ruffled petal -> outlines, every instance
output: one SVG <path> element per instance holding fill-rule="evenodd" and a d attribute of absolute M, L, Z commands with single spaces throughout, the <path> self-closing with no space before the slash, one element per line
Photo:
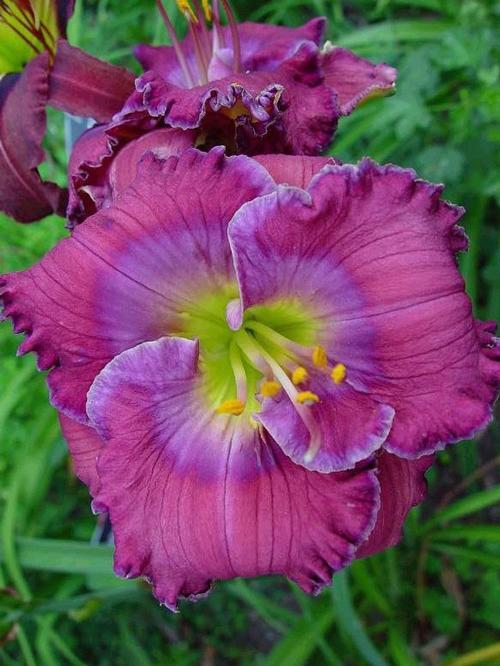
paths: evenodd
<path fill-rule="evenodd" d="M 85 132 L 78 140 L 73 149 L 68 166 L 70 195 L 67 215 L 71 228 L 102 208 L 110 205 L 115 198 L 123 193 L 136 177 L 139 162 L 146 152 L 151 152 L 158 158 L 165 159 L 170 156 L 179 154 L 195 142 L 195 132 L 167 128 L 148 131 L 142 135 L 140 125 L 123 127 L 120 123 L 105 125 L 99 125 Z"/>
<path fill-rule="evenodd" d="M 16 332 L 26 332 L 28 336 L 18 353 L 37 352 L 39 369 L 50 370 L 47 378 L 52 402 L 60 411 L 81 422 L 86 422 L 85 403 L 86 393 L 95 376 L 114 355 L 143 341 L 155 339 L 178 328 L 180 315 L 203 290 L 225 284 L 233 277 L 232 261 L 226 234 L 228 221 L 243 203 L 272 189 L 275 185 L 263 168 L 246 157 L 226 158 L 218 147 L 207 154 L 189 148 L 181 157 L 162 161 L 147 155 L 136 181 L 112 206 L 99 212 L 76 229 L 71 238 L 62 241 L 29 271 L 5 275 L 0 282 L 5 308 L 4 315 L 11 318 Z"/>
<path fill-rule="evenodd" d="M 250 425 L 206 410 L 200 398 L 196 342 L 175 338 L 166 338 L 143 344 L 118 356 L 97 377 L 89 393 L 88 410 L 92 421 L 107 442 L 97 464 L 102 486 L 94 502 L 95 509 L 109 511 L 115 539 L 115 572 L 124 577 L 147 576 L 158 600 L 174 610 L 180 597 L 194 598 L 207 592 L 214 580 L 277 573 L 286 575 L 308 592 L 316 593 L 330 583 L 332 573 L 352 560 L 357 547 L 372 528 L 378 506 L 378 484 L 369 466 L 335 475 L 313 473 L 291 463 L 267 435 L 262 436 Z"/>
<path fill-rule="evenodd" d="M 92 118 L 100 122 L 109 121 L 115 113 L 119 111 L 134 88 L 134 77 L 132 73 L 125 69 L 102 61 L 71 45 L 62 39 L 58 41 L 56 56 L 50 75 L 49 104 L 58 109 L 79 116 Z"/>
<path fill-rule="evenodd" d="M 105 444 L 104 441 L 93 427 L 82 424 L 68 417 L 59 412 L 59 420 L 63 436 L 67 443 L 71 456 L 75 472 L 79 479 L 88 486 L 92 497 L 96 495 L 100 487 L 100 482 L 97 471 L 97 460 Z"/>
<path fill-rule="evenodd" d="M 68 193 L 53 183 L 41 181 L 37 168 L 44 159 L 44 152 L 41 146 L 46 126 L 45 108 L 48 96 L 48 77 L 49 57 L 47 53 L 43 53 L 30 62 L 22 75 L 7 75 L 0 80 L 0 209 L 20 222 L 34 222 L 54 212 L 64 214 Z"/>
<path fill-rule="evenodd" d="M 383 451 L 377 458 L 378 479 L 381 487 L 381 503 L 374 528 L 367 539 L 360 547 L 356 554 L 357 558 L 367 557 L 395 545 L 400 541 L 405 520 L 411 508 L 417 505 L 425 499 L 427 488 L 425 474 L 434 462 L 434 456 L 424 456 L 416 460 L 406 460 Z"/>
<path fill-rule="evenodd" d="M 338 96 L 341 115 L 349 115 L 362 101 L 391 93 L 395 88 L 395 83 L 397 75 L 397 70 L 385 64 L 375 64 L 354 54 L 350 51 L 339 47 L 333 47 L 323 52 L 322 65 L 325 76 L 325 82 L 335 91 Z"/>
<path fill-rule="evenodd" d="M 324 84 L 318 48 L 311 42 L 304 42 L 293 56 L 283 62 L 277 70 L 238 74 L 187 90 L 166 81 L 153 71 L 147 72 L 136 81 L 136 92 L 130 97 L 117 118 L 125 121 L 140 114 L 163 119 L 164 124 L 181 129 L 202 128 L 205 135 L 247 154 L 274 152 L 318 154 L 328 146 L 335 130 L 339 113 L 335 96 L 330 87 Z"/>
<path fill-rule="evenodd" d="M 490 331 L 489 342 L 480 343 L 463 282 L 456 264 L 455 253 L 468 245 L 464 232 L 456 223 L 464 210 L 440 200 L 441 188 L 416 179 L 414 172 L 391 166 L 380 167 L 366 159 L 357 167 L 326 166 L 313 180 L 309 191 L 281 187 L 277 192 L 253 202 L 237 213 L 230 227 L 242 297 L 243 308 L 277 298 L 296 295 L 323 323 L 319 341 L 334 359 L 346 365 L 350 385 L 395 408 L 396 416 L 385 446 L 391 452 L 409 458 L 429 454 L 451 442 L 470 437 L 490 421 L 493 402 L 498 394 L 498 358 L 488 357 L 487 370 L 485 356 L 497 346 Z"/>

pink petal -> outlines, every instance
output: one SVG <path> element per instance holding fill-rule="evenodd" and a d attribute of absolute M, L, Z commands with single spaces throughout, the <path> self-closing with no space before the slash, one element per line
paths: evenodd
<path fill-rule="evenodd" d="M 164 604 L 175 610 L 179 596 L 193 598 L 207 592 L 214 580 L 277 573 L 286 575 L 308 592 L 316 593 L 330 583 L 332 572 L 351 562 L 357 547 L 373 527 L 378 504 L 378 485 L 369 466 L 335 475 L 309 472 L 289 461 L 267 435 L 262 435 L 247 422 L 233 421 L 231 416 L 217 415 L 199 397 L 201 377 L 196 368 L 198 351 L 196 342 L 169 337 L 140 345 L 119 355 L 97 377 L 89 393 L 88 409 L 92 422 L 107 441 L 97 467 L 102 485 L 94 503 L 96 509 L 110 512 L 116 545 L 115 572 L 126 577 L 146 576 L 152 582 L 155 595 Z"/>
<path fill-rule="evenodd" d="M 258 162 L 266 169 L 277 183 L 298 187 L 303 189 L 307 189 L 313 176 L 317 174 L 322 168 L 328 164 L 338 164 L 339 162 L 332 157 L 295 156 L 295 155 L 272 154 L 268 155 L 257 155 L 254 159 Z"/>
<path fill-rule="evenodd" d="M 491 420 L 492 405 L 498 393 L 500 371 L 496 354 L 489 353 L 497 344 L 490 330 L 480 343 L 462 279 L 457 268 L 455 254 L 468 245 L 464 232 L 456 223 L 463 210 L 440 200 L 441 188 L 416 179 L 414 172 L 391 166 L 380 167 L 366 159 L 357 167 L 326 166 L 312 181 L 308 191 L 282 186 L 273 194 L 257 199 L 238 212 L 229 227 L 244 309 L 280 298 L 297 298 L 321 323 L 318 343 L 326 348 L 330 357 L 346 365 L 349 384 L 396 410 L 396 416 L 385 446 L 389 451 L 410 459 L 431 453 L 451 442 L 470 437 Z"/>
<path fill-rule="evenodd" d="M 59 412 L 59 419 L 62 433 L 67 443 L 69 449 L 76 474 L 80 480 L 88 486 L 92 495 L 95 496 L 100 488 L 100 481 L 97 472 L 97 460 L 105 444 L 103 439 L 101 438 L 93 427 L 81 424 Z"/>

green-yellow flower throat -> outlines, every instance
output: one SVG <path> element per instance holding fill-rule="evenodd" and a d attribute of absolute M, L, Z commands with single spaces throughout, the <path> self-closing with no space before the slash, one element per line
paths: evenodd
<path fill-rule="evenodd" d="M 227 312 L 237 297 L 236 285 L 227 285 L 216 293 L 207 294 L 194 305 L 180 314 L 183 322 L 179 335 L 190 338 L 198 338 L 200 342 L 200 368 L 203 378 L 204 399 L 217 414 L 236 416 L 246 415 L 253 424 L 258 425 L 251 415 L 261 412 L 261 399 L 278 397 L 283 392 L 288 396 L 312 436 L 316 428 L 311 410 L 321 402 L 321 397 L 310 388 L 311 375 L 324 374 L 335 384 L 341 384 L 346 378 L 346 367 L 342 363 L 330 362 L 326 350 L 318 344 L 319 324 L 314 314 L 295 299 L 277 300 L 268 305 L 252 307 L 245 312 L 241 328 L 233 331 L 227 321 Z"/>

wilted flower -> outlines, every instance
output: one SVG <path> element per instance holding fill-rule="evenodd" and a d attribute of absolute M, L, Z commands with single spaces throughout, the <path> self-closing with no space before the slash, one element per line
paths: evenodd
<path fill-rule="evenodd" d="M 135 53 L 147 72 L 136 81 L 136 90 L 110 124 L 91 129 L 75 146 L 69 170 L 70 198 L 68 215 L 71 227 L 111 201 L 115 188 L 115 172 L 125 168 L 128 182 L 135 176 L 136 164 L 147 148 L 162 157 L 177 153 L 179 146 L 190 144 L 207 148 L 222 143 L 232 153 L 253 154 L 271 152 L 318 155 L 330 145 L 339 116 L 349 114 L 364 98 L 393 91 L 397 71 L 386 65 L 375 65 L 344 49 L 327 44 L 320 50 L 326 20 L 317 17 L 298 29 L 248 22 L 237 24 L 227 0 L 222 1 L 228 20 L 228 26 L 221 25 L 218 0 L 212 4 L 182 1 L 177 3 L 187 20 L 189 31 L 185 40 L 180 43 L 161 2 L 157 1 L 173 45 L 157 47 L 140 44 Z M 117 154 L 122 164 L 113 166 Z"/>
<path fill-rule="evenodd" d="M 160 601 L 175 609 L 179 596 L 192 597 L 207 592 L 213 580 L 273 573 L 285 574 L 310 593 L 330 583 L 332 573 L 352 560 L 395 543 L 408 508 L 423 498 L 423 474 L 436 450 L 453 441 L 472 436 L 489 422 L 500 382 L 500 346 L 493 325 L 475 322 L 454 255 L 467 246 L 464 232 L 456 223 L 463 210 L 440 200 L 441 188 L 416 179 L 414 172 L 363 160 L 359 166 L 337 166 L 321 158 L 275 156 L 226 158 L 219 147 L 205 153 L 190 149 L 165 161 L 146 154 L 133 183 L 109 206 L 88 219 L 29 271 L 5 275 L 1 282 L 6 315 L 27 337 L 18 352 L 36 351 L 39 369 L 46 370 L 52 404 L 58 409 L 79 476 L 91 487 L 95 510 L 110 512 L 116 544 L 115 571 L 122 576 L 148 576 Z"/>

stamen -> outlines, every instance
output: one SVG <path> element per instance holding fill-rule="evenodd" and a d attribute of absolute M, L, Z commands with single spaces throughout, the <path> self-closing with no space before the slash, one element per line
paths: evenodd
<path fill-rule="evenodd" d="M 310 462 L 314 457 L 319 449 L 321 441 L 317 429 L 317 425 L 314 416 L 308 406 L 297 401 L 298 393 L 287 374 L 275 359 L 252 338 L 244 329 L 240 329 L 235 336 L 238 344 L 247 355 L 247 349 L 253 349 L 253 353 L 261 355 L 270 367 L 276 379 L 280 382 L 282 387 L 290 399 L 293 406 L 306 427 L 310 435 L 309 447 L 304 457 L 305 462 Z"/>
<path fill-rule="evenodd" d="M 205 17 L 207 22 L 210 22 L 212 19 L 212 11 L 210 3 L 210 0 L 202 0 L 202 6 Z"/>
<path fill-rule="evenodd" d="M 185 17 L 188 21 L 192 21 L 197 24 L 198 19 L 191 6 L 189 0 L 176 0 L 176 3 L 179 10 Z"/>
<path fill-rule="evenodd" d="M 328 358 L 326 352 L 323 347 L 317 346 L 313 349 L 312 356 L 312 360 L 315 366 L 322 369 L 326 369 L 328 365 Z"/>
<path fill-rule="evenodd" d="M 204 58 L 204 60 L 207 64 L 207 69 L 212 56 L 212 50 L 209 31 L 207 27 L 205 19 L 209 21 L 206 17 L 205 4 L 207 0 L 203 0 L 204 4 L 202 9 L 202 7 L 199 0 L 193 0 L 194 7 L 199 20 L 195 27 L 199 33 L 199 37 Z"/>
<path fill-rule="evenodd" d="M 298 385 L 308 380 L 309 375 L 305 367 L 299 366 L 293 370 L 292 377 L 292 381 L 294 385 Z"/>
<path fill-rule="evenodd" d="M 264 397 L 274 397 L 279 393 L 281 389 L 281 384 L 273 380 L 269 380 L 264 382 L 263 382 L 260 388 L 261 395 Z"/>
<path fill-rule="evenodd" d="M 190 22 L 190 33 L 192 37 L 196 62 L 199 74 L 199 84 L 202 85 L 208 83 L 208 62 L 206 59 L 203 47 L 198 32 L 199 25 L 195 25 Z"/>
<path fill-rule="evenodd" d="M 181 67 L 188 86 L 192 88 L 195 84 L 186 59 L 184 55 L 179 41 L 178 40 L 173 26 L 163 5 L 162 0 L 156 0 L 156 3 L 166 28 L 174 49 L 179 63 Z"/>
<path fill-rule="evenodd" d="M 304 404 L 309 406 L 315 403 L 321 402 L 319 396 L 311 391 L 301 391 L 296 396 L 296 401 L 300 404 Z"/>
<path fill-rule="evenodd" d="M 242 414 L 245 408 L 245 403 L 238 399 L 230 399 L 222 402 L 216 410 L 216 413 L 221 414 L 228 414 L 238 416 Z"/>
<path fill-rule="evenodd" d="M 347 373 L 346 366 L 341 363 L 337 363 L 333 368 L 331 372 L 331 377 L 335 384 L 339 384 L 343 382 L 345 378 Z"/>
<path fill-rule="evenodd" d="M 233 69 L 237 74 L 241 69 L 241 47 L 238 30 L 237 22 L 229 4 L 228 0 L 221 0 L 227 17 L 231 32 L 233 51 Z"/>
<path fill-rule="evenodd" d="M 212 42 L 213 46 L 212 47 L 213 53 L 215 53 L 221 48 L 225 47 L 225 42 L 223 33 L 221 29 L 219 6 L 219 0 L 212 0 L 212 27 L 213 25 L 212 34 Z"/>

